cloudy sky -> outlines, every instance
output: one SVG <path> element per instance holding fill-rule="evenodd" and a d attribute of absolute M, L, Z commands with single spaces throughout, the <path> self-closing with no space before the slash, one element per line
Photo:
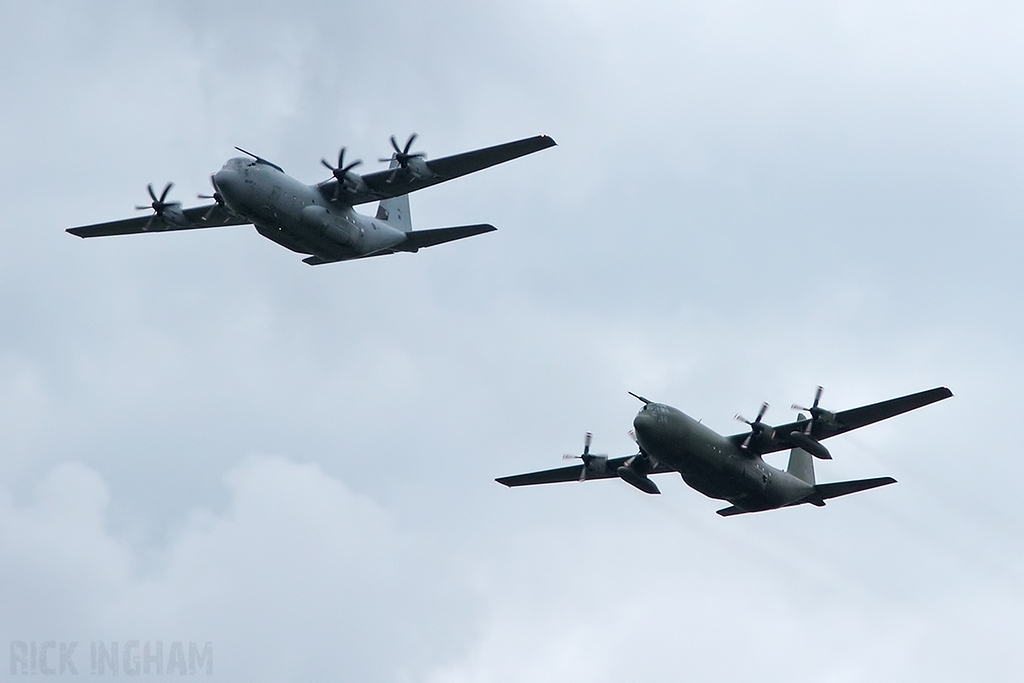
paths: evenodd
<path fill-rule="evenodd" d="M 485 683 L 649 680 L 886 681 L 1017 680 L 1024 602 L 1021 422 L 1024 254 L 1024 9 L 1012 2 L 708 3 L 542 1 L 405 3 L 0 2 L 0 678 L 22 680 L 9 666 L 16 643 L 78 643 L 73 662 L 88 676 L 90 643 L 213 643 L 213 680 Z M 374 169 L 391 136 L 416 133 L 417 147 L 436 157 L 546 132 L 559 146 L 412 196 L 413 221 L 419 229 L 489 221 L 499 232 L 412 254 L 312 268 L 247 227 L 82 241 L 62 229 L 132 215 L 148 183 L 176 182 L 172 197 L 191 205 L 236 145 L 258 152 L 308 184 L 326 178 L 319 161 L 344 146 Z M 664 495 L 650 498 L 617 481 L 506 490 L 493 477 L 558 465 L 593 430 L 595 451 L 629 455 L 634 391 L 678 407 L 724 434 L 743 431 L 731 416 L 771 402 L 766 421 L 787 422 L 821 383 L 826 407 L 838 410 L 946 384 L 956 398 L 829 442 L 836 461 L 818 465 L 819 481 L 892 475 L 900 484 L 828 504 L 728 519 L 677 477 L 658 478 Z"/>

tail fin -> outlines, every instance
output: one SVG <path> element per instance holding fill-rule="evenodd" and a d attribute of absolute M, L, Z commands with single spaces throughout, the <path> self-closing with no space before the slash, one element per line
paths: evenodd
<path fill-rule="evenodd" d="M 377 209 L 376 218 L 385 222 L 403 232 L 408 233 L 412 231 L 412 226 L 408 194 L 381 200 Z"/>
<path fill-rule="evenodd" d="M 408 194 L 386 199 L 380 201 L 375 217 L 404 232 L 408 233 L 412 231 L 412 225 Z M 400 165 L 393 155 L 389 168 L 396 169 Z"/>
<path fill-rule="evenodd" d="M 813 468 L 813 457 L 807 452 L 800 448 L 792 448 L 787 468 L 788 473 L 813 486 L 815 483 L 815 476 Z"/>
<path fill-rule="evenodd" d="M 813 466 L 813 459 L 810 453 L 798 447 L 792 448 L 787 468 L 788 473 L 813 486 L 815 485 L 815 478 Z M 805 419 L 803 414 L 798 414 L 798 422 Z"/>

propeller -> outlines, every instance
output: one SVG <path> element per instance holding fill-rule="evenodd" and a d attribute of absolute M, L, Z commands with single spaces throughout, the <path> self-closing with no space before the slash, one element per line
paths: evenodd
<path fill-rule="evenodd" d="M 578 455 L 567 454 L 563 455 L 563 459 L 580 459 L 584 462 L 579 481 L 585 481 L 588 471 L 592 470 L 594 462 L 597 464 L 596 468 L 599 472 L 603 468 L 608 459 L 607 454 L 590 454 L 590 447 L 593 434 L 590 432 L 585 433 L 584 448 L 582 454 Z"/>
<path fill-rule="evenodd" d="M 341 189 L 348 184 L 349 178 L 348 173 L 354 168 L 362 164 L 362 160 L 358 159 L 345 166 L 344 159 L 346 148 L 342 147 L 339 152 L 337 168 L 333 166 L 323 157 L 320 162 L 331 171 L 338 184 L 335 189 L 334 197 L 335 201 L 339 199 Z"/>
<path fill-rule="evenodd" d="M 772 428 L 761 421 L 769 405 L 767 402 L 764 402 L 759 411 L 756 418 L 752 421 L 745 418 L 739 414 L 735 414 L 735 419 L 749 425 L 751 430 L 741 445 L 741 448 L 745 449 L 749 448 L 751 441 L 756 438 L 759 439 L 765 436 L 770 438 L 773 432 Z"/>
<path fill-rule="evenodd" d="M 151 183 L 147 185 L 148 193 L 152 201 L 150 205 L 139 205 L 135 206 L 135 210 L 143 210 L 152 209 L 154 213 L 144 228 L 148 230 L 153 218 L 159 218 L 163 220 L 164 214 L 168 208 L 177 207 L 181 206 L 180 202 L 166 202 L 167 195 L 173 186 L 173 182 L 168 182 L 158 198 L 155 193 Z"/>
<path fill-rule="evenodd" d="M 831 459 L 831 455 L 827 448 L 812 436 L 816 424 L 820 421 L 828 422 L 834 420 L 834 414 L 818 406 L 823 392 L 823 387 L 818 385 L 812 405 L 808 407 L 792 404 L 792 410 L 807 411 L 810 415 L 810 419 L 806 420 L 802 431 L 796 431 L 790 434 L 791 441 L 816 457 L 823 459 Z M 798 416 L 798 422 L 805 420 L 802 412 Z"/>
<path fill-rule="evenodd" d="M 810 412 L 812 419 L 817 419 L 823 411 L 818 406 L 823 392 L 823 388 L 820 384 L 816 390 L 813 402 L 811 407 L 804 407 L 797 404 L 794 404 L 790 407 L 795 410 L 800 410 Z"/>
<path fill-rule="evenodd" d="M 398 169 L 408 169 L 410 161 L 417 158 L 424 158 L 425 154 L 421 152 L 414 153 L 410 153 L 411 147 L 418 135 L 414 132 L 408 139 L 404 148 L 400 148 L 394 135 L 390 136 L 390 141 L 395 153 L 392 157 L 379 159 L 380 162 L 388 162 L 392 159 L 397 160 L 399 166 L 392 171 L 389 182 L 393 181 Z"/>
<path fill-rule="evenodd" d="M 213 212 L 218 208 L 226 208 L 224 199 L 217 186 L 213 173 L 210 176 L 210 181 L 214 191 L 212 195 L 197 194 L 197 197 L 201 199 L 211 199 L 216 203 L 204 214 L 203 219 L 204 222 L 208 221 Z"/>
<path fill-rule="evenodd" d="M 173 186 L 173 182 L 168 182 L 158 199 L 151 183 L 147 185 L 147 189 L 152 201 L 150 205 L 139 205 L 135 206 L 135 210 L 141 210 L 152 209 L 157 216 L 162 216 L 167 207 L 174 206 L 180 206 L 180 202 L 165 202 L 166 198 L 170 190 Z"/>

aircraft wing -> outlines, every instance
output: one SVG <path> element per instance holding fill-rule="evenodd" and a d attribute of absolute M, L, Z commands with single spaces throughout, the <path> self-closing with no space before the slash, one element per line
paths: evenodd
<path fill-rule="evenodd" d="M 248 224 L 247 220 L 241 219 L 226 209 L 215 204 L 211 204 L 182 210 L 183 220 L 179 221 L 150 214 L 121 220 L 66 229 L 68 233 L 84 238 L 91 237 L 120 235 L 150 232 L 159 232 L 218 227 Z"/>
<path fill-rule="evenodd" d="M 580 480 L 584 465 L 582 464 L 511 476 L 497 478 L 495 481 L 509 487 L 576 481 Z M 607 460 L 603 468 L 592 468 L 588 470 L 585 481 L 601 479 L 618 478 L 616 470 L 634 456 L 627 456 Z M 675 471 L 659 462 L 649 474 L 657 474 Z"/>
<path fill-rule="evenodd" d="M 811 435 L 819 441 L 917 409 L 952 396 L 952 392 L 946 386 L 836 413 L 832 416 L 815 421 Z M 762 454 L 791 449 L 797 445 L 790 441 L 789 434 L 795 431 L 803 431 L 807 424 L 805 420 L 774 427 L 774 435 L 770 443 L 757 444 L 757 452 Z M 728 437 L 739 446 L 747 437 L 748 432 Z"/>
<path fill-rule="evenodd" d="M 341 192 L 338 201 L 351 206 L 403 195 L 422 189 L 548 148 L 556 144 L 553 139 L 545 135 L 533 137 L 425 162 L 431 173 L 425 177 L 419 177 L 405 169 L 384 170 L 363 175 L 362 179 L 367 189 L 359 191 L 349 190 Z M 325 198 L 333 202 L 338 181 L 333 178 L 317 186 Z"/>

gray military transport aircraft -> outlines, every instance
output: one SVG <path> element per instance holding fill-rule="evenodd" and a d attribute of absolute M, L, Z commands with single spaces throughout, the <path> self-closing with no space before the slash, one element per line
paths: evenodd
<path fill-rule="evenodd" d="M 861 407 L 834 413 L 818 407 L 823 388 L 819 386 L 809 409 L 794 404 L 793 409 L 808 411 L 810 418 L 799 412 L 796 422 L 772 428 L 761 421 L 769 404 L 763 404 L 755 420 L 735 417 L 751 426 L 748 432 L 724 437 L 678 410 L 630 393 L 645 404 L 634 419 L 633 435 L 639 447 L 639 454 L 614 459 L 590 453 L 591 433 L 586 433 L 583 454 L 563 457 L 582 459 L 582 464 L 562 468 L 500 478 L 495 481 L 510 487 L 571 481 L 619 478 L 648 494 L 661 493 L 647 475 L 678 471 L 689 486 L 709 497 L 729 501 L 730 506 L 717 511 L 722 517 L 808 503 L 820 507 L 829 499 L 893 483 L 896 479 L 884 477 L 819 484 L 815 482 L 812 457 L 831 460 L 831 454 L 820 441 L 916 409 L 952 396 L 949 388 L 941 387 Z M 791 448 L 788 466 L 784 472 L 763 462 L 762 455 Z"/>
<path fill-rule="evenodd" d="M 496 230 L 492 225 L 482 224 L 413 231 L 407 194 L 556 145 L 550 137 L 543 135 L 429 161 L 422 152 L 409 152 L 416 137 L 414 133 L 401 149 L 392 135 L 393 155 L 381 162 L 390 162 L 390 168 L 360 176 L 351 169 L 363 163 L 359 160 L 345 164 L 345 148 L 341 149 L 336 167 L 323 158 L 320 162 L 331 171 L 333 178 L 309 187 L 284 173 L 281 167 L 240 148 L 235 148 L 249 156 L 232 158 L 211 177 L 213 195 L 198 195 L 214 203 L 182 210 L 181 203 L 166 201 L 173 183 L 168 183 L 158 197 L 151 184 L 147 187 L 151 203 L 135 209 L 154 211 L 151 215 L 68 229 L 73 236 L 92 237 L 253 224 L 261 235 L 293 251 L 309 255 L 303 262 L 314 265 L 402 252 L 415 252 L 423 248 Z M 353 206 L 374 201 L 381 202 L 374 218 L 354 211 Z"/>

